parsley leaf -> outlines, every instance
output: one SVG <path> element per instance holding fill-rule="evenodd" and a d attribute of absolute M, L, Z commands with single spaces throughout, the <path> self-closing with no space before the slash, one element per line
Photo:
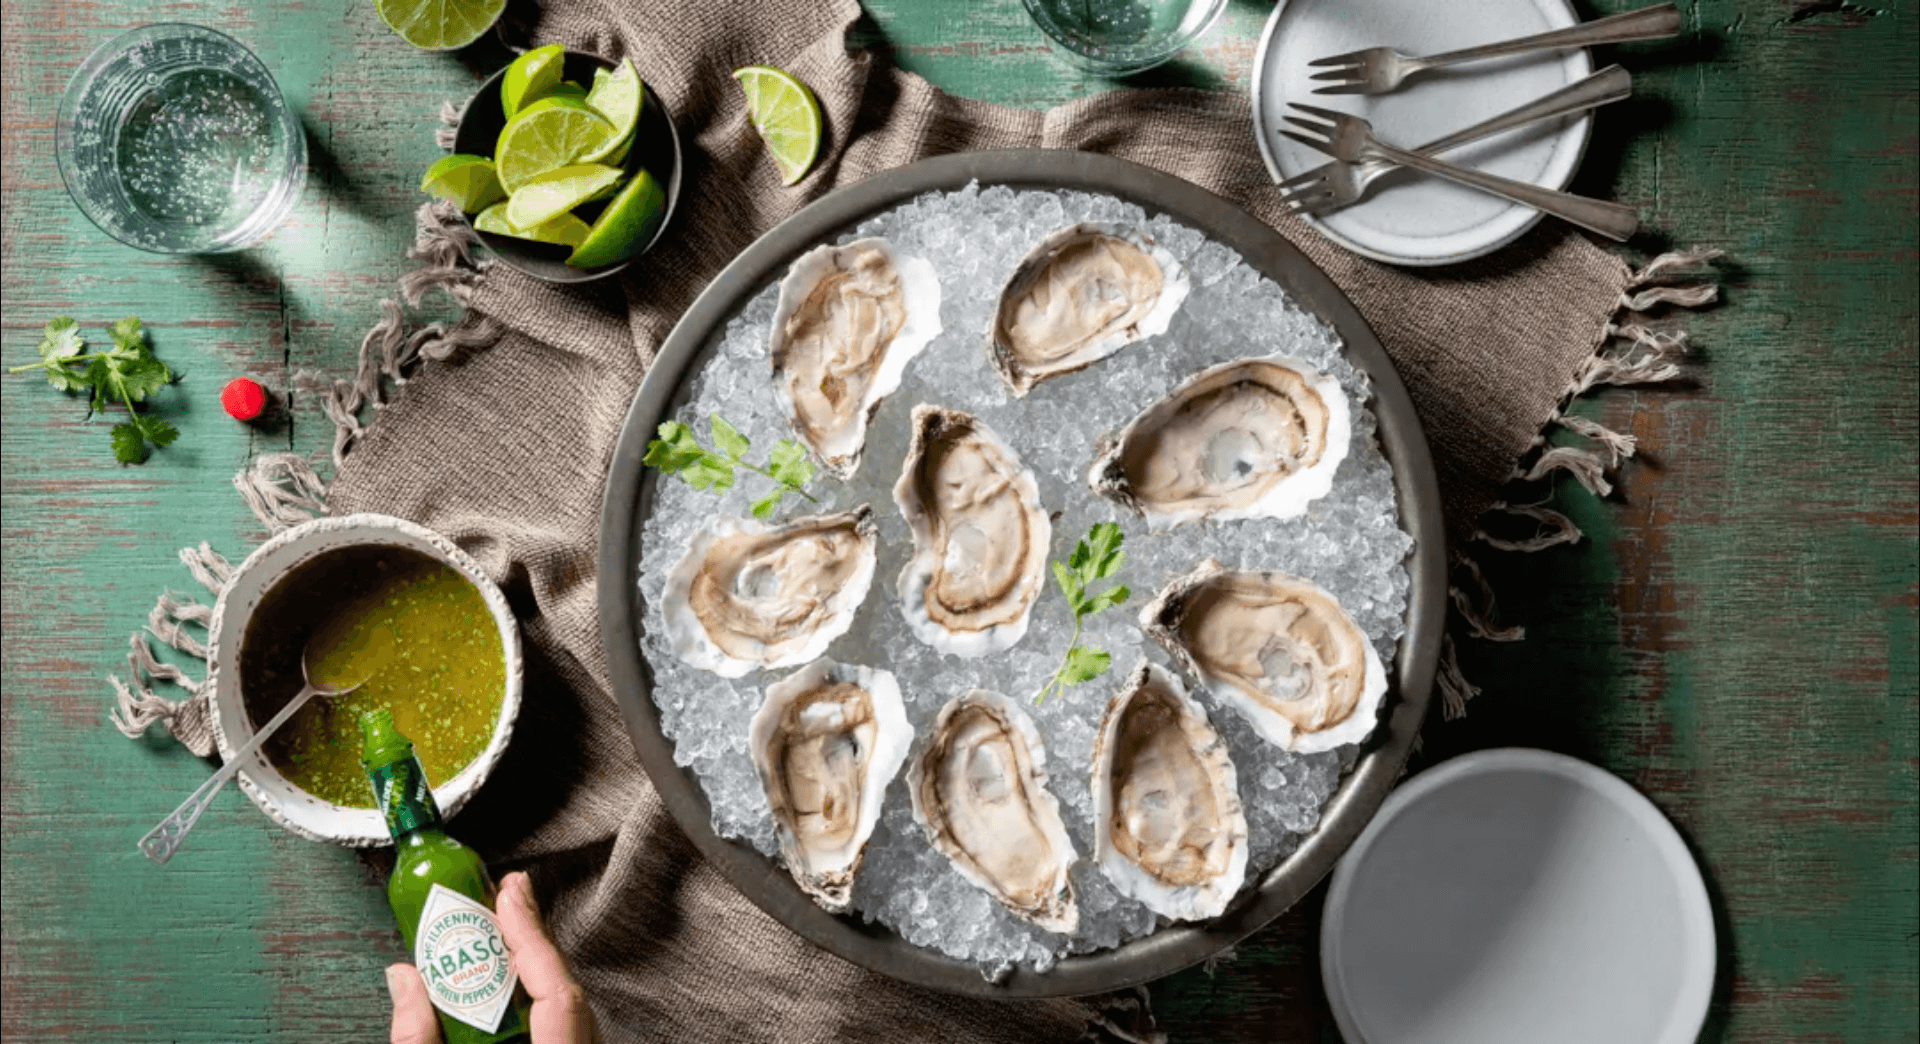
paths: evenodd
<path fill-rule="evenodd" d="M 116 403 L 126 411 L 128 420 L 111 428 L 110 442 L 116 459 L 124 463 L 139 463 L 147 458 L 147 443 L 162 447 L 174 441 L 179 433 L 169 422 L 137 412 L 135 405 L 177 379 L 170 369 L 152 354 L 139 319 L 129 315 L 108 328 L 113 347 L 109 351 L 88 353 L 77 324 L 69 317 L 60 317 L 46 323 L 37 352 L 41 361 L 8 369 L 10 373 L 41 369 L 52 386 L 62 391 L 87 393 L 89 414 L 103 413 Z"/>
<path fill-rule="evenodd" d="M 1034 699 L 1039 703 L 1055 690 L 1089 681 L 1105 673 L 1110 663 L 1110 655 L 1103 650 L 1079 646 L 1083 619 L 1124 602 L 1131 592 L 1122 584 L 1088 594 L 1088 584 L 1113 576 L 1124 561 L 1123 533 L 1117 523 L 1103 522 L 1094 524 L 1086 537 L 1077 542 L 1066 563 L 1050 562 L 1053 575 L 1074 617 L 1074 631 L 1061 665 Z"/>
<path fill-rule="evenodd" d="M 818 501 L 802 488 L 813 474 L 813 464 L 805 458 L 805 450 L 793 441 L 782 440 L 774 446 L 765 469 L 744 459 L 751 447 L 749 439 L 718 414 L 710 415 L 709 428 L 717 453 L 701 446 L 689 425 L 679 421 L 666 421 L 657 428 L 658 438 L 650 441 L 642 463 L 678 477 L 696 490 L 724 490 L 734 486 L 737 467 L 762 475 L 777 483 L 773 489 L 751 503 L 753 516 L 763 520 L 771 517 L 788 492 L 794 492 L 812 502 Z"/>

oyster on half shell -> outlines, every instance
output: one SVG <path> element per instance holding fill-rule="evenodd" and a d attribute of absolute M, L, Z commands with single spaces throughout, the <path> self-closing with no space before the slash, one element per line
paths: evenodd
<path fill-rule="evenodd" d="M 1233 360 L 1198 372 L 1134 418 L 1116 437 L 1104 441 L 1087 478 L 1095 492 L 1144 516 L 1153 529 L 1204 519 L 1285 518 L 1302 515 L 1310 502 L 1330 492 L 1334 474 L 1352 443 L 1351 410 L 1339 382 L 1292 358 L 1274 357 Z"/>
<path fill-rule="evenodd" d="M 898 577 L 902 613 L 915 636 L 938 651 L 973 658 L 1012 647 L 1026 633 L 1030 612 L 1042 589 L 1051 531 L 1050 519 L 1040 504 L 1035 478 L 1011 449 L 975 417 L 965 412 L 921 404 L 912 411 L 912 442 L 893 495 L 912 533 L 915 551 Z"/>
<path fill-rule="evenodd" d="M 1228 572 L 1210 558 L 1190 574 L 1176 579 L 1141 611 L 1140 627 L 1186 666 L 1216 697 L 1241 712 L 1264 739 L 1295 753 L 1317 752 L 1364 740 L 1373 728 L 1386 683 L 1384 667 L 1370 640 L 1330 594 L 1309 581 L 1278 572 Z"/>
<path fill-rule="evenodd" d="M 990 893 L 1013 913 L 1049 931 L 1071 934 L 1078 925 L 1078 910 L 1068 871 L 1076 857 L 1055 798 L 1047 789 L 1044 743 L 1031 718 L 1004 695 L 974 688 L 945 704 L 936 719 L 925 747 L 907 771 L 914 816 L 934 848 L 947 856 L 961 876 Z"/>
<path fill-rule="evenodd" d="M 1195 920 L 1219 915 L 1241 886 L 1248 856 L 1248 828 L 1238 793 L 1236 771 L 1224 742 L 1210 724 L 1204 709 L 1189 697 L 1173 674 L 1143 659 L 1109 703 L 1094 742 L 1092 781 L 1095 859 L 1118 890 L 1172 920 Z"/>
<path fill-rule="evenodd" d="M 774 528 L 749 519 L 724 517 L 692 536 L 686 550 L 667 576 L 661 600 L 664 636 L 673 652 L 685 663 L 732 679 L 755 669 L 794 666 L 814 659 L 851 626 L 855 612 L 867 594 L 877 561 L 878 532 L 868 505 L 845 513 L 798 518 Z"/>
<path fill-rule="evenodd" d="M 766 794 L 787 868 L 801 888 L 823 908 L 838 913 L 848 905 L 853 878 L 881 812 L 886 788 L 905 760 L 913 735 L 896 681 L 890 672 L 821 659 L 766 688 L 764 702 L 750 722 L 748 748 Z"/>
<path fill-rule="evenodd" d="M 884 397 L 896 389 L 910 360 L 940 334 L 940 286 L 932 265 L 923 259 L 898 256 L 884 240 L 870 237 L 840 246 L 821 246 L 797 258 L 782 281 L 768 348 L 777 394 L 796 435 L 828 471 L 843 479 L 856 472 L 864 446 L 868 422 Z"/>
<path fill-rule="evenodd" d="M 1189 290 L 1189 277 L 1170 251 L 1131 226 L 1082 222 L 1049 234 L 1018 264 L 1001 294 L 989 334 L 988 350 L 993 363 L 1015 396 L 1024 396 L 1035 384 L 1085 367 L 1137 341 L 1163 333 Z"/>

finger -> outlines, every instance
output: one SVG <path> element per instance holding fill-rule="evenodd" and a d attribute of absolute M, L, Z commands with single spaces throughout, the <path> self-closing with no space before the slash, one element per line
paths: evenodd
<path fill-rule="evenodd" d="M 496 901 L 496 911 L 512 965 L 533 1002 L 529 1028 L 534 1039 L 557 1044 L 590 1044 L 595 1038 L 594 1020 L 583 989 L 578 985 L 544 927 L 526 874 L 517 872 L 504 877 Z"/>
<path fill-rule="evenodd" d="M 417 971 L 411 964 L 397 963 L 387 967 L 385 971 L 387 985 L 394 1005 L 390 1035 L 391 1044 L 441 1044 L 441 1037 L 437 1019 L 425 985 Z"/>

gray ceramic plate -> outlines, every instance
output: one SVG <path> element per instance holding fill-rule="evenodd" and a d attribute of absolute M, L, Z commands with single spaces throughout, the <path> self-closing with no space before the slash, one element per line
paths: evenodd
<path fill-rule="evenodd" d="M 1182 180 L 1128 162 L 1085 152 L 1011 150 L 936 157 L 882 174 L 819 199 L 751 245 L 709 285 L 666 340 L 631 407 L 612 460 L 603 502 L 598 589 L 609 675 L 641 761 L 672 814 L 705 856 L 749 899 L 809 941 L 870 970 L 931 988 L 995 998 L 1063 996 L 1105 991 L 1157 979 L 1219 953 L 1276 918 L 1325 876 L 1386 798 L 1410 751 L 1427 706 L 1444 618 L 1445 574 L 1440 502 L 1429 451 L 1407 393 L 1380 344 L 1349 301 L 1324 274 L 1276 232 L 1225 200 Z M 692 774 L 676 765 L 650 694 L 651 675 L 640 652 L 641 621 L 636 572 L 642 523 L 653 502 L 653 481 L 642 464 L 646 443 L 678 401 L 713 337 L 754 294 L 778 278 L 798 254 L 924 192 L 958 190 L 974 180 L 1018 188 L 1079 190 L 1111 194 L 1190 225 L 1240 253 L 1249 264 L 1284 287 L 1294 301 L 1336 328 L 1351 359 L 1371 379 L 1381 442 L 1394 467 L 1403 525 L 1417 542 L 1409 563 L 1412 585 L 1408 618 L 1382 720 L 1352 772 L 1328 804 L 1319 828 L 1298 850 L 1241 894 L 1223 916 L 1202 924 L 1172 926 L 1118 948 L 1064 959 L 1044 974 L 1021 967 L 1000 982 L 987 982 L 973 966 L 908 943 L 883 926 L 825 913 L 801 892 L 782 867 L 743 842 L 715 835 L 708 801 Z"/>

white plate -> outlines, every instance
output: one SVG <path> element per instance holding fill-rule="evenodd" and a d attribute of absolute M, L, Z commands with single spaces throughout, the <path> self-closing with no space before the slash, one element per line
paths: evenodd
<path fill-rule="evenodd" d="M 1475 0 L 1465 3 L 1434 3 L 1429 0 L 1282 0 L 1269 20 L 1258 49 L 1251 82 L 1255 136 L 1270 172 L 1277 182 L 1324 164 L 1328 157 L 1280 135 L 1289 100 L 1364 116 L 1384 141 L 1412 148 L 1510 109 L 1591 74 L 1593 66 L 1585 50 L 1538 53 L 1517 58 L 1465 64 L 1427 74 L 1382 97 L 1314 95 L 1309 61 L 1373 46 L 1390 46 L 1412 56 L 1434 54 L 1574 25 L 1579 20 L 1566 0 Z M 1387 263 L 1421 266 L 1448 264 L 1481 256 L 1512 242 L 1542 217 L 1537 211 L 1436 178 L 1395 171 L 1380 180 L 1362 203 L 1307 222 L 1350 251 Z M 1447 153 L 1444 159 L 1514 179 L 1564 189 L 1579 166 L 1591 121 L 1584 115 L 1512 131 Z"/>
<path fill-rule="evenodd" d="M 1506 748 L 1467 754 L 1422 773 L 1395 791 L 1335 869 L 1322 924 L 1322 972 L 1332 1011 L 1348 1044 L 1693 1044 L 1705 1018 L 1715 972 L 1715 937 L 1708 897 L 1698 870 L 1677 832 L 1652 803 L 1623 781 L 1585 762 L 1541 750 Z"/>

